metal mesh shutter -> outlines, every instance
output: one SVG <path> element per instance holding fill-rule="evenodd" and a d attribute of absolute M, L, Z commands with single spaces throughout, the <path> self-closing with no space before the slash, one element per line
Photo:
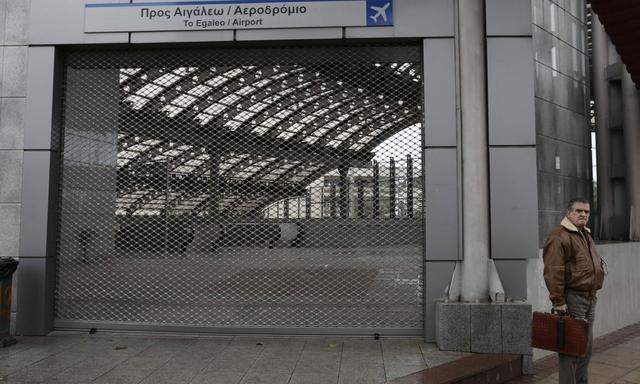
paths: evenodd
<path fill-rule="evenodd" d="M 55 301 L 56 324 L 95 322 L 218 329 L 319 330 L 350 332 L 382 329 L 418 333 L 423 329 L 423 281 L 424 237 L 421 48 L 413 45 L 306 46 L 300 47 L 189 48 L 121 50 L 68 51 L 64 64 L 63 147 Z"/>

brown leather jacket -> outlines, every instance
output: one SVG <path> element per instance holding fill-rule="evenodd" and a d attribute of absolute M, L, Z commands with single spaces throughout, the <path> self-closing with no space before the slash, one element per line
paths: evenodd
<path fill-rule="evenodd" d="M 554 306 L 560 306 L 565 304 L 565 291 L 570 290 L 591 297 L 595 297 L 596 291 L 602 287 L 604 278 L 603 262 L 596 251 L 594 242 L 590 235 L 590 231 L 586 227 L 582 232 L 565 217 L 562 221 L 560 226 L 551 231 L 544 247 L 543 257 L 544 263 L 544 276 L 547 287 L 550 293 L 550 298 Z"/>

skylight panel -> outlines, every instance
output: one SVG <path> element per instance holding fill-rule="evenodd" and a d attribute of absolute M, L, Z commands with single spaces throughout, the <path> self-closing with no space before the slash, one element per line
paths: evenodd
<path fill-rule="evenodd" d="M 214 88 L 222 85 L 228 81 L 230 79 L 224 76 L 219 75 L 215 77 L 206 81 L 205 84 Z"/>
<path fill-rule="evenodd" d="M 212 115 L 218 115 L 222 112 L 227 108 L 227 107 L 228 106 L 217 103 L 215 103 L 210 106 L 206 108 L 203 112 Z"/>
<path fill-rule="evenodd" d="M 153 83 L 156 84 L 161 85 L 165 87 L 171 86 L 172 85 L 181 79 L 182 77 L 173 73 L 167 73 L 154 80 Z"/>
<path fill-rule="evenodd" d="M 234 103 L 240 99 L 241 98 L 239 95 L 235 94 L 231 94 L 229 95 L 228 95 L 219 101 L 220 104 L 224 104 L 228 106 Z"/>
<path fill-rule="evenodd" d="M 294 111 L 288 109 L 284 109 L 273 116 L 280 119 L 283 119 L 287 117 L 293 113 Z"/>
<path fill-rule="evenodd" d="M 304 124 L 308 124 L 317 119 L 317 116 L 313 115 L 309 115 L 299 121 Z"/>
<path fill-rule="evenodd" d="M 253 83 L 253 86 L 257 88 L 261 88 L 269 84 L 273 80 L 269 79 L 264 79 Z"/>
<path fill-rule="evenodd" d="M 271 128 L 277 124 L 282 120 L 274 117 L 272 117 L 262 122 L 262 124 L 260 125 L 267 127 L 267 128 Z"/>
<path fill-rule="evenodd" d="M 161 111 L 166 112 L 168 117 L 172 118 L 173 117 L 174 117 L 184 110 L 184 108 L 179 107 L 172 105 L 168 105 L 164 107 L 163 107 Z"/>
<path fill-rule="evenodd" d="M 141 109 L 145 104 L 149 102 L 149 99 L 140 96 L 134 95 L 130 95 L 124 99 L 126 102 L 130 103 L 132 109 L 137 110 Z"/>
<path fill-rule="evenodd" d="M 243 112 L 235 116 L 233 119 L 240 122 L 244 122 L 255 116 L 256 113 L 249 112 L 247 111 L 243 111 Z"/>
<path fill-rule="evenodd" d="M 201 97 L 205 95 L 213 89 L 207 85 L 201 84 L 193 88 L 188 91 L 188 94 L 198 97 Z"/>
<path fill-rule="evenodd" d="M 244 71 L 244 69 L 240 68 L 235 68 L 224 73 L 224 77 L 225 76 L 231 79 L 243 73 Z"/>
<path fill-rule="evenodd" d="M 246 86 L 240 89 L 241 90 L 236 91 L 236 94 L 241 96 L 245 96 L 251 93 L 256 90 L 254 87 L 250 86 Z"/>
<path fill-rule="evenodd" d="M 269 106 L 270 105 L 262 102 L 257 102 L 248 108 L 248 111 L 255 112 L 259 112 L 263 110 Z"/>
<path fill-rule="evenodd" d="M 189 106 L 194 103 L 197 99 L 196 97 L 186 94 L 182 94 L 173 100 L 172 103 L 173 104 L 180 107 L 185 108 Z"/>
<path fill-rule="evenodd" d="M 134 93 L 136 93 L 136 95 L 143 96 L 147 98 L 152 98 L 154 97 L 164 90 L 164 88 L 158 85 L 151 83 L 152 84 L 147 84 Z"/>
<path fill-rule="evenodd" d="M 231 131 L 234 131 L 242 125 L 243 124 L 237 121 L 231 120 L 224 124 L 225 127 L 229 127 Z"/>

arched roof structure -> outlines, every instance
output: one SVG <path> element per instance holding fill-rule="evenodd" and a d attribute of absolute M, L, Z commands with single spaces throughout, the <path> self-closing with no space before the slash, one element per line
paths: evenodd
<path fill-rule="evenodd" d="M 374 155 L 373 150 L 391 136 L 422 121 L 422 81 L 419 61 L 380 60 L 354 64 L 325 62 L 284 64 L 171 66 L 151 67 L 130 65 L 119 69 L 120 101 L 118 136 L 118 190 L 117 207 L 119 214 L 158 214 L 169 209 L 176 213 L 200 214 L 206 212 L 216 195 L 224 199 L 215 203 L 221 213 L 234 216 L 253 213 L 281 198 L 306 195 L 308 185 L 324 174 L 341 166 L 354 166 L 370 163 Z M 218 177 L 211 177 L 211 169 L 216 169 Z"/>

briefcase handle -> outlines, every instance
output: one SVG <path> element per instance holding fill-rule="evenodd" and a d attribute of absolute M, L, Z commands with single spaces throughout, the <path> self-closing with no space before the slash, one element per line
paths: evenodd
<path fill-rule="evenodd" d="M 556 347 L 560 350 L 565 349 L 565 328 L 566 326 L 564 317 L 569 317 L 570 315 L 568 311 L 559 311 L 552 307 L 551 313 L 561 316 L 557 323 L 556 336 Z"/>
<path fill-rule="evenodd" d="M 560 316 L 570 316 L 570 313 L 567 311 L 559 311 L 554 308 L 551 309 L 551 314 L 556 314 Z"/>

